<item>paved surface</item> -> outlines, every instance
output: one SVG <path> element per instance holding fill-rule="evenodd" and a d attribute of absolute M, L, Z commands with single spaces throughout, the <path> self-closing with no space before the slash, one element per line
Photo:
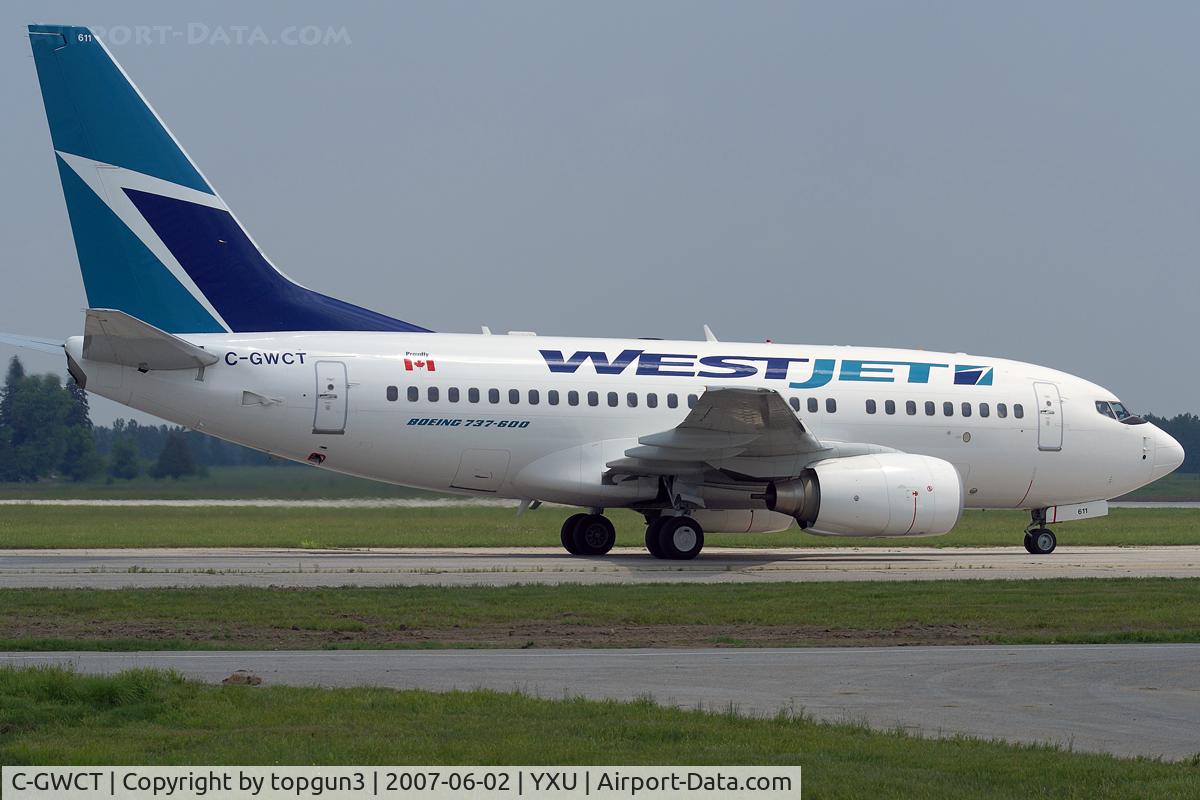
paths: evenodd
<path fill-rule="evenodd" d="M 265 684 L 342 686 L 363 685 L 439 690 L 483 688 L 517 690 L 548 698 L 578 695 L 628 699 L 648 695 L 661 703 L 763 714 L 789 708 L 832 721 L 866 721 L 877 727 L 901 727 L 927 735 L 961 734 L 1029 742 L 1051 742 L 1081 750 L 1182 759 L 1200 752 L 1200 645 L 1146 645 L 775 649 L 506 651 L 502 650 L 173 653 L 0 653 L 0 664 L 69 664 L 82 671 L 105 673 L 137 666 L 167 667 L 206 681 L 218 681 L 237 669 L 249 669 L 263 677 Z"/>
<path fill-rule="evenodd" d="M 581 583 L 836 581 L 1082 577 L 1200 577 L 1200 546 L 1167 547 L 1061 547 L 1051 556 L 1032 556 L 1020 548 L 848 548 L 752 549 L 711 548 L 691 562 L 660 561 L 635 548 L 619 548 L 603 558 L 570 557 L 558 548 L 371 549 L 351 550 L 237 549 L 0 550 L 0 587 L 92 587 L 99 588 L 230 585 L 330 586 L 341 585 L 502 585 L 522 583 Z"/>

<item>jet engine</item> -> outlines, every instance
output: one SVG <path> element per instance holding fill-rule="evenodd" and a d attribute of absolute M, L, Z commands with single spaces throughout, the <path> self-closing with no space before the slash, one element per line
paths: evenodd
<path fill-rule="evenodd" d="M 957 524 L 963 508 L 964 498 L 961 477 L 953 465 L 944 460 L 927 456 L 899 453 L 883 453 L 832 459 L 816 463 L 798 478 L 769 484 L 765 496 L 767 508 L 795 517 L 802 528 L 817 534 L 843 536 L 906 536 L 939 535 L 947 533 Z"/>

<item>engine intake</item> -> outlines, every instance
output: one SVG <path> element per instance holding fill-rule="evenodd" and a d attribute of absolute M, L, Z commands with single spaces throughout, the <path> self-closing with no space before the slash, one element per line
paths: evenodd
<path fill-rule="evenodd" d="M 795 479 L 770 483 L 764 497 L 768 508 L 795 517 L 802 527 L 819 534 L 845 536 L 913 536 L 946 534 L 955 526 L 962 512 L 964 496 L 961 478 L 951 463 L 934 457 L 899 453 L 883 453 L 832 459 L 818 463 Z"/>

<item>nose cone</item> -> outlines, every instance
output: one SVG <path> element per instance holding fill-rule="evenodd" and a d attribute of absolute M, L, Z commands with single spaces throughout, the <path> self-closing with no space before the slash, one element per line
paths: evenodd
<path fill-rule="evenodd" d="M 1152 473 L 1153 479 L 1156 480 L 1171 473 L 1183 463 L 1185 456 L 1184 449 L 1174 438 L 1155 426 L 1155 440 L 1154 465 Z"/>

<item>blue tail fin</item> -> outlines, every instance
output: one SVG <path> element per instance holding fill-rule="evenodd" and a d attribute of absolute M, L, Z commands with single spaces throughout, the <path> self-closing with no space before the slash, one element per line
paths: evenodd
<path fill-rule="evenodd" d="M 424 332 L 428 330 L 306 289 L 287 278 L 269 262 L 101 42 L 86 27 L 30 25 L 29 32 L 40 85 L 90 307 L 117 309 L 170 333 L 343 330 Z"/>

